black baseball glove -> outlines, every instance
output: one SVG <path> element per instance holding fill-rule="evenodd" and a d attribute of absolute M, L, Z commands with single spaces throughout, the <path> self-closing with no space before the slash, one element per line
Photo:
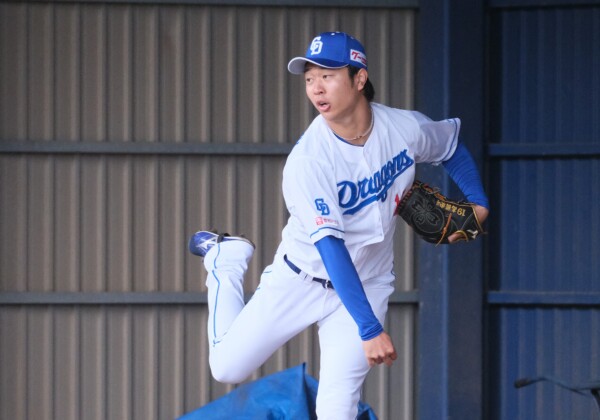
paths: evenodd
<path fill-rule="evenodd" d="M 461 235 L 461 240 L 467 241 L 476 239 L 479 234 L 485 233 L 474 211 L 474 204 L 467 202 L 455 202 L 442 195 L 439 191 L 419 181 L 415 181 L 410 189 L 403 197 L 396 209 L 396 213 L 400 215 L 405 221 L 425 241 L 436 244 L 448 244 L 448 237 L 457 232 Z"/>

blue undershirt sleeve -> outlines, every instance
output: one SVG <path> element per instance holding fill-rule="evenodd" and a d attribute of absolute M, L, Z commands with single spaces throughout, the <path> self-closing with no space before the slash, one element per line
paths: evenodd
<path fill-rule="evenodd" d="M 463 143 L 459 142 L 455 151 L 451 158 L 442 163 L 449 175 L 461 190 L 467 200 L 474 203 L 489 209 L 489 204 L 488 199 L 484 191 L 479 173 L 473 158 L 469 151 Z"/>
<path fill-rule="evenodd" d="M 358 326 L 359 334 L 363 341 L 369 340 L 379 335 L 383 332 L 383 328 L 375 315 L 367 298 L 358 274 L 343 240 L 332 236 L 326 236 L 315 243 L 317 249 L 320 254 L 335 290 L 350 314 Z"/>

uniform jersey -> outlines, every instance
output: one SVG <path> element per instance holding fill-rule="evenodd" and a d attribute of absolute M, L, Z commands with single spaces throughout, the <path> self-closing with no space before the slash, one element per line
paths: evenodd
<path fill-rule="evenodd" d="M 283 231 L 278 253 L 287 255 L 300 268 L 313 277 L 328 278 L 321 258 L 314 244 L 328 234 L 343 239 L 362 281 L 391 271 L 393 263 L 392 242 L 395 229 L 394 211 L 398 201 L 413 183 L 416 163 L 438 164 L 451 157 L 457 146 L 461 120 L 455 118 L 436 122 L 418 112 L 392 108 L 372 102 L 374 125 L 368 140 L 364 146 L 353 145 L 336 136 L 321 115 L 316 117 L 290 153 L 283 172 L 283 194 L 290 216 Z"/>

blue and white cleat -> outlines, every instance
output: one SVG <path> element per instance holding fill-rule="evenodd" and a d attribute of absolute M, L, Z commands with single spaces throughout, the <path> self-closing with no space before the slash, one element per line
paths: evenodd
<path fill-rule="evenodd" d="M 232 236 L 227 233 L 220 234 L 214 231 L 198 231 L 191 237 L 188 245 L 190 252 L 197 256 L 204 257 L 212 247 L 218 243 L 237 240 L 245 242 L 249 244 L 255 249 L 255 245 L 249 240 L 242 236 Z"/>

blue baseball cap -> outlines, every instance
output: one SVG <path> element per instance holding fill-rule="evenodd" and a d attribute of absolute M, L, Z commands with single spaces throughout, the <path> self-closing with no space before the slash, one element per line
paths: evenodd
<path fill-rule="evenodd" d="M 343 32 L 324 32 L 314 38 L 308 48 L 304 57 L 294 57 L 288 64 L 288 70 L 293 74 L 303 74 L 307 61 L 321 67 L 336 69 L 345 67 L 351 65 L 360 68 L 367 69 L 367 57 L 363 45 L 355 38 Z"/>

